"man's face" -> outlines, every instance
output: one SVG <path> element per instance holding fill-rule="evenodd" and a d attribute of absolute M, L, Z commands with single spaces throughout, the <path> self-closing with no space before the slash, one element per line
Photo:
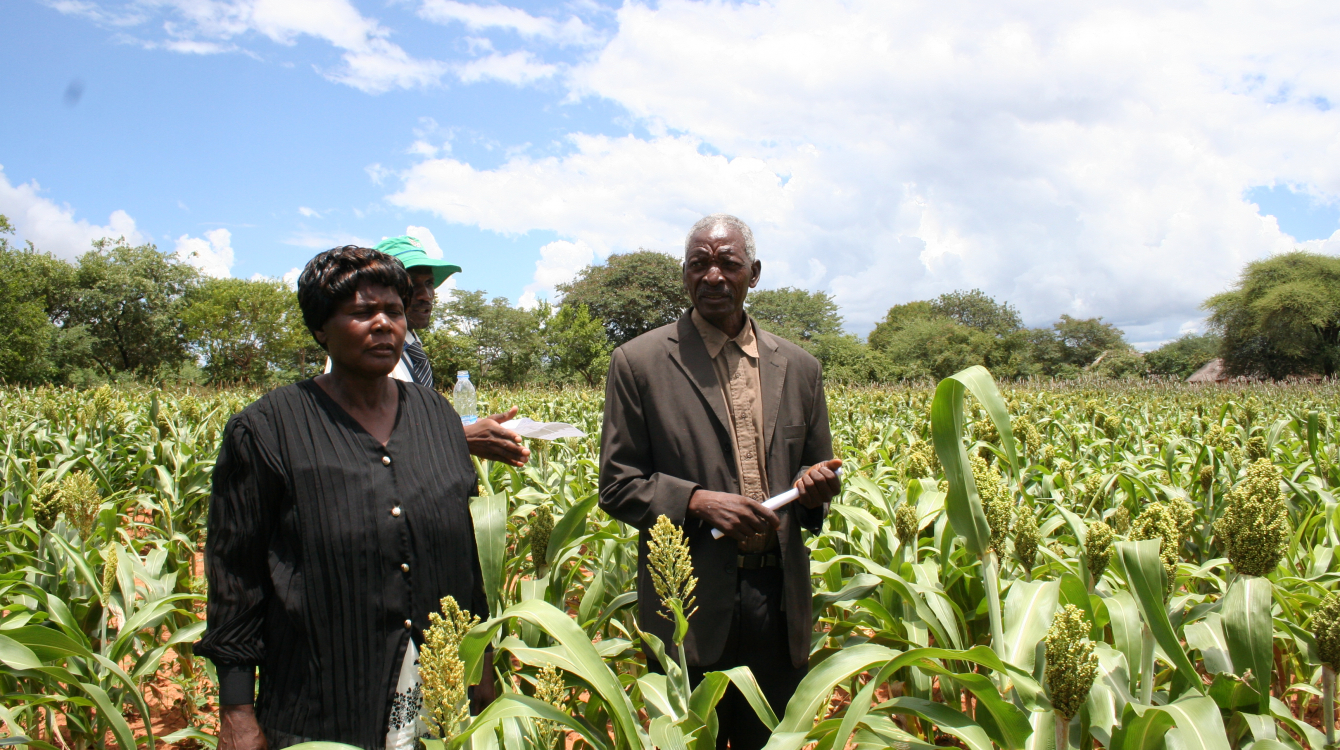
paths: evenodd
<path fill-rule="evenodd" d="M 414 330 L 429 328 L 435 296 L 434 277 L 430 270 L 411 269 L 409 273 L 413 288 L 413 292 L 409 307 L 406 311 L 406 320 L 409 329 Z"/>
<path fill-rule="evenodd" d="M 684 280 L 686 291 L 699 314 L 718 327 L 725 329 L 722 324 L 736 319 L 743 314 L 744 303 L 748 290 L 757 284 L 761 269 L 760 261 L 748 262 L 744 239 L 738 230 L 719 224 L 698 231 L 691 237 L 684 265 Z"/>

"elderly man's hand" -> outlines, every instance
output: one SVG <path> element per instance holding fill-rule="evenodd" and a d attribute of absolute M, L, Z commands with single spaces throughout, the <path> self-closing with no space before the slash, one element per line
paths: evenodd
<path fill-rule="evenodd" d="M 267 750 L 268 743 L 255 715 L 253 705 L 225 705 L 219 707 L 219 718 L 218 750 Z"/>
<path fill-rule="evenodd" d="M 498 461 L 517 467 L 524 466 L 530 455 L 530 450 L 523 445 L 521 436 L 503 427 L 502 423 L 514 418 L 518 410 L 515 406 L 506 413 L 492 415 L 464 427 L 469 453 L 482 459 Z"/>
<path fill-rule="evenodd" d="M 805 507 L 813 509 L 821 507 L 823 503 L 829 502 L 841 492 L 841 481 L 835 472 L 842 464 L 841 459 L 832 459 L 812 465 L 795 484 L 798 494 L 797 501 Z"/>
<path fill-rule="evenodd" d="M 699 519 L 738 541 L 744 541 L 749 537 L 765 533 L 770 529 L 778 529 L 780 521 L 775 512 L 745 496 L 699 489 L 694 492 L 689 501 L 687 512 L 689 516 Z"/>

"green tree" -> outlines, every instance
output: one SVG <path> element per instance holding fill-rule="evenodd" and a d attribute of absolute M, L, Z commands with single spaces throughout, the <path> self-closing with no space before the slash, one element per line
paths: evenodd
<path fill-rule="evenodd" d="M 929 301 L 914 301 L 892 307 L 870 335 L 869 342 L 872 349 L 883 353 L 891 372 L 901 379 L 941 378 L 969 365 L 980 364 L 989 367 L 998 378 L 1022 378 L 1037 372 L 1030 340 L 1031 332 L 1023 329 L 1018 312 L 1009 303 L 999 303 L 978 289 L 967 291 L 956 291 Z M 963 363 L 957 369 L 954 363 Z"/>
<path fill-rule="evenodd" d="M 1221 355 L 1230 374 L 1277 378 L 1321 372 L 1328 377 L 1334 376 L 1340 363 L 1340 258 L 1297 250 L 1248 264 L 1232 290 L 1210 297 L 1202 307 L 1211 312 L 1210 323 L 1223 337 Z"/>
<path fill-rule="evenodd" d="M 1187 334 L 1175 340 L 1166 343 L 1159 348 L 1145 354 L 1144 358 L 1151 374 L 1184 379 L 1191 375 L 1217 356 L 1222 343 L 1220 335 L 1210 334 Z"/>
<path fill-rule="evenodd" d="M 914 301 L 907 303 L 893 306 L 888 310 L 884 319 L 876 325 L 868 338 L 869 345 L 874 348 L 882 350 L 888 348 L 894 335 L 914 322 L 930 320 L 939 316 L 930 301 Z"/>
<path fill-rule="evenodd" d="M 819 336 L 841 334 L 843 320 L 831 296 L 824 292 L 813 292 L 806 290 L 787 287 L 781 289 L 751 291 L 747 298 L 747 310 L 764 330 L 799 344 L 813 340 Z"/>
<path fill-rule="evenodd" d="M 978 288 L 967 291 L 956 291 L 942 295 L 930 303 L 930 307 L 936 315 L 948 318 L 963 326 L 994 335 L 1003 336 L 1023 328 L 1021 319 L 1017 310 L 1007 302 L 1001 304 Z"/>
<path fill-rule="evenodd" d="M 586 305 L 591 316 L 602 321 L 611 344 L 616 347 L 648 331 L 675 321 L 690 304 L 683 288 L 681 264 L 676 259 L 659 252 L 640 249 L 636 252 L 611 255 L 604 265 L 590 265 L 583 269 L 574 281 L 556 287 L 563 295 L 564 304 Z"/>
<path fill-rule="evenodd" d="M 929 319 L 913 320 L 888 337 L 881 350 L 891 363 L 890 369 L 895 377 L 906 380 L 940 379 L 972 365 L 988 365 L 997 345 L 996 337 L 976 329 L 961 325 L 943 316 Z"/>
<path fill-rule="evenodd" d="M 0 379 L 13 382 L 37 382 L 49 378 L 51 369 L 48 353 L 57 330 L 48 317 L 48 290 L 43 265 L 61 262 L 53 258 L 41 255 L 31 248 L 23 249 L 12 247 L 6 235 L 14 231 L 6 216 L 0 215 Z"/>
<path fill-rule="evenodd" d="M 449 301 L 437 310 L 437 319 L 431 336 L 425 336 L 425 348 L 427 352 L 429 338 L 433 338 L 430 356 L 436 374 L 441 362 L 451 372 L 450 360 L 455 358 L 455 369 L 471 370 L 478 383 L 493 382 L 511 385 L 525 382 L 541 362 L 544 345 L 540 325 L 547 311 L 530 311 L 512 307 L 506 298 L 500 297 L 485 302 L 485 291 L 454 290 Z"/>
<path fill-rule="evenodd" d="M 560 307 L 557 313 L 548 319 L 544 327 L 544 338 L 550 369 L 561 378 L 580 376 L 588 385 L 594 385 L 602 379 L 609 366 L 610 348 L 604 327 L 599 320 L 592 317 L 587 306 L 568 303 Z"/>
<path fill-rule="evenodd" d="M 198 282 L 199 275 L 195 268 L 150 245 L 132 246 L 123 241 L 100 240 L 94 243 L 94 249 L 81 257 L 74 275 L 73 291 L 60 306 L 56 322 L 66 327 L 83 326 L 90 340 L 90 356 L 107 376 L 123 372 L 146 378 L 151 378 L 187 360 L 185 329 L 181 316 L 186 292 Z"/>
<path fill-rule="evenodd" d="M 1092 365 L 1104 352 L 1131 349 L 1124 339 L 1124 333 L 1113 324 L 1102 322 L 1101 318 L 1078 319 L 1064 313 L 1059 320 L 1053 324 L 1050 337 L 1044 334 L 1036 334 L 1033 339 L 1037 351 L 1036 358 L 1048 374 L 1055 374 L 1059 371 L 1079 371 Z"/>
<path fill-rule="evenodd" d="M 1130 348 L 1119 348 L 1106 351 L 1090 369 L 1095 374 L 1101 377 L 1116 379 L 1126 379 L 1140 377 L 1147 373 L 1148 367 L 1143 355 Z"/>
<path fill-rule="evenodd" d="M 825 381 L 831 382 L 858 383 L 882 382 L 894 379 L 895 373 L 892 363 L 884 353 L 870 347 L 856 336 L 839 332 L 818 335 L 802 346 L 822 362 Z"/>
<path fill-rule="evenodd" d="M 190 349 L 204 360 L 204 371 L 212 382 L 239 382 L 262 384 L 286 377 L 281 376 L 297 365 L 297 375 L 305 377 L 307 365 L 319 363 L 321 355 L 303 324 L 295 293 L 279 280 L 206 279 L 186 293 L 183 318 Z"/>

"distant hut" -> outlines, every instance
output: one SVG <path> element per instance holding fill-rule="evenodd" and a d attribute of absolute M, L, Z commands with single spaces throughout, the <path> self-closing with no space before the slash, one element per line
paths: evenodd
<path fill-rule="evenodd" d="M 1228 382 L 1229 378 L 1226 373 L 1224 363 L 1222 358 L 1214 358 L 1190 376 L 1186 381 L 1190 383 L 1223 383 Z"/>

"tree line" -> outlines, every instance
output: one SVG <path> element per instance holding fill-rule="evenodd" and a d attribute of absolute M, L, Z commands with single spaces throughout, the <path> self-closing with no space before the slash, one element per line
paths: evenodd
<path fill-rule="evenodd" d="M 1049 327 L 1025 328 L 1015 307 L 974 289 L 893 306 L 865 340 L 846 332 L 838 306 L 828 293 L 791 288 L 751 291 L 746 307 L 763 328 L 801 346 L 822 361 L 828 380 L 855 383 L 936 380 L 973 364 L 986 365 L 1000 378 L 1186 377 L 1215 357 L 1223 357 L 1229 374 L 1276 378 L 1315 374 L 1334 375 L 1340 352 L 1340 259 L 1297 251 L 1248 264 L 1235 287 L 1206 301 L 1212 333 L 1187 335 L 1143 355 L 1129 345 L 1117 327 L 1100 319 L 1063 316 Z M 0 379 L 10 382 L 80 385 L 122 380 L 273 386 L 311 376 L 324 369 L 325 356 L 304 327 L 293 290 L 281 281 L 207 278 L 182 259 L 153 247 L 103 239 L 72 263 L 9 241 L 9 222 L 0 215 Z M 604 264 L 588 266 L 560 289 L 563 301 L 526 310 L 481 291 L 442 290 L 424 344 L 441 385 L 449 385 L 454 371 L 469 370 L 477 382 L 509 385 L 574 382 L 595 385 L 602 381 L 613 349 L 645 332 L 676 320 L 687 306 L 679 261 L 657 251 L 642 250 L 610 256 Z"/>

